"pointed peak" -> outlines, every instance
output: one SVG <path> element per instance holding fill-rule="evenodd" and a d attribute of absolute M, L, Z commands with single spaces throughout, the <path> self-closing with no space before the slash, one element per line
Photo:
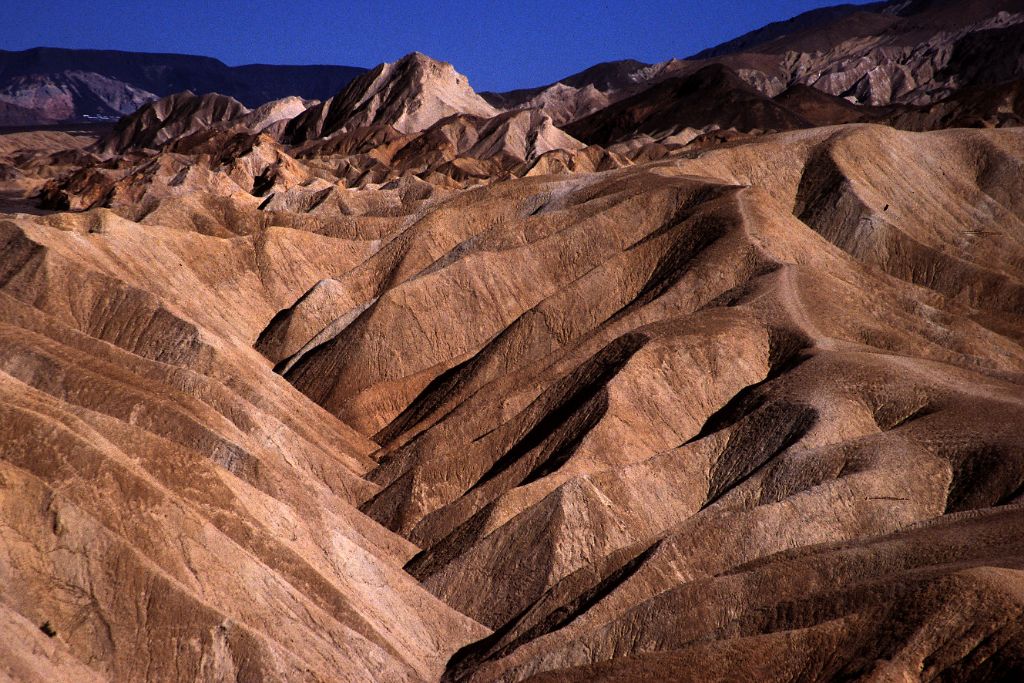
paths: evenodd
<path fill-rule="evenodd" d="M 351 83 L 323 111 L 324 117 L 303 128 L 308 121 L 292 126 L 290 133 L 293 142 L 326 136 L 342 130 L 379 125 L 390 126 L 403 133 L 419 132 L 448 116 L 463 114 L 486 118 L 494 117 L 499 112 L 472 90 L 467 78 L 449 63 L 436 60 L 419 52 L 411 52 L 395 62 L 382 64 Z"/>
<path fill-rule="evenodd" d="M 458 82 L 468 84 L 468 79 L 456 70 L 451 63 L 436 59 L 418 51 L 414 51 L 389 64 L 382 65 L 386 71 L 397 74 L 411 71 L 428 75 L 442 75 L 452 77 Z"/>
<path fill-rule="evenodd" d="M 418 51 L 414 51 L 405 55 L 398 60 L 397 60 L 396 64 L 409 63 L 435 63 L 446 64 L 446 62 L 434 59 L 427 55 Z"/>

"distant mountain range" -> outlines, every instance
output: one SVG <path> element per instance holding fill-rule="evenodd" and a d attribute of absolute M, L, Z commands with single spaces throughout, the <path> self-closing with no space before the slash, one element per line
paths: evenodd
<path fill-rule="evenodd" d="M 479 96 L 497 111 L 541 108 L 557 126 L 568 125 L 671 78 L 685 78 L 712 64 L 723 64 L 765 97 L 773 98 L 800 84 L 858 104 L 874 106 L 902 105 L 927 106 L 951 96 L 965 84 L 991 87 L 1024 75 L 1024 0 L 893 0 L 859 5 L 847 4 L 818 9 L 766 26 L 685 59 L 672 59 L 652 65 L 630 59 L 599 64 L 549 85 L 501 93 L 485 92 Z M 348 66 L 286 66 L 252 65 L 230 67 L 213 58 L 186 55 L 40 48 L 18 52 L 0 51 L 0 126 L 42 125 L 73 122 L 115 120 L 158 98 L 189 90 L 198 96 L 213 93 L 229 96 L 250 108 L 290 96 L 323 101 L 332 97 L 368 69 Z M 309 116 L 329 113 L 325 107 Z"/>
<path fill-rule="evenodd" d="M 950 97 L 964 86 L 997 86 L 1024 76 L 1024 0 L 894 0 L 860 5 L 847 4 L 815 10 L 764 27 L 690 57 L 650 64 L 629 60 L 600 64 L 546 86 L 503 93 L 480 93 L 490 104 L 505 109 L 542 107 L 558 125 L 569 124 L 672 78 L 685 78 L 713 64 L 725 65 L 765 97 L 775 98 L 794 86 L 804 85 L 860 105 L 878 106 L 899 105 L 927 106 Z"/>
<path fill-rule="evenodd" d="M 292 95 L 308 99 L 327 99 L 367 69 L 357 67 L 321 65 L 297 66 L 257 64 L 231 67 L 214 58 L 186 55 L 47 48 L 37 48 L 18 52 L 0 51 L 0 126 L 47 124 L 71 122 L 115 120 L 136 110 L 145 103 L 171 94 L 188 90 L 201 94 L 216 92 L 230 96 L 251 107 Z"/>

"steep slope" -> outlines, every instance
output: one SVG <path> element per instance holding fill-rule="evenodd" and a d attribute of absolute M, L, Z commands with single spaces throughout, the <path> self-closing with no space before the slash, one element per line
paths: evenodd
<path fill-rule="evenodd" d="M 725 66 L 713 64 L 687 77 L 669 79 L 565 127 L 568 133 L 588 143 L 606 145 L 640 134 L 664 137 L 685 128 L 704 129 L 714 127 L 723 129 L 732 128 L 745 132 L 753 130 L 787 130 L 812 126 L 808 121 L 758 92 Z"/>
<path fill-rule="evenodd" d="M 1017 58 L 1024 33 L 1024 3 L 1019 0 L 947 0 L 928 2 L 895 1 L 819 8 L 766 27 L 686 59 L 670 59 L 652 66 L 628 60 L 603 64 L 549 86 L 485 95 L 494 105 L 507 108 L 543 107 L 559 125 L 574 121 L 671 78 L 686 77 L 712 64 L 725 65 L 767 97 L 774 97 L 794 86 L 811 86 L 827 94 L 874 106 L 897 104 L 926 105 L 946 98 L 967 85 L 993 84 L 1024 77 L 1024 68 Z"/>
<path fill-rule="evenodd" d="M 797 45 L 805 49 L 812 46 L 800 45 L 799 40 L 813 39 L 821 35 L 822 29 L 831 25 L 849 23 L 851 31 L 858 20 L 863 23 L 866 16 L 887 14 L 884 10 L 898 3 L 885 2 L 875 2 L 864 4 L 844 4 L 812 10 L 783 21 L 774 22 L 719 45 L 704 50 L 689 58 L 695 60 L 717 58 L 725 55 L 752 52 L 770 52 L 778 50 L 784 44 L 788 50 Z M 846 37 L 853 37 L 850 33 Z"/>
<path fill-rule="evenodd" d="M 4 426 L 0 438 L 0 572 L 5 634 L 43 636 L 46 661 L 18 647 L 14 673 L 61 666 L 77 681 L 76 667 L 108 680 L 242 679 L 315 680 L 436 680 L 448 653 L 486 631 L 433 598 L 399 569 L 415 548 L 361 516 L 355 507 L 377 488 L 363 479 L 373 445 L 290 389 L 248 346 L 280 305 L 298 295 L 316 271 L 350 269 L 372 251 L 371 241 L 358 235 L 338 240 L 278 227 L 231 241 L 170 228 L 130 223 L 105 212 L 0 222 L 0 337 L 0 391 Z"/>
<path fill-rule="evenodd" d="M 358 268 L 312 289 L 276 318 L 257 344 L 301 391 L 382 445 L 380 465 L 369 477 L 384 488 L 361 509 L 423 548 L 406 569 L 445 601 L 496 631 L 449 661 L 450 680 L 521 680 L 545 670 L 559 677 L 664 675 L 679 664 L 678 681 L 696 677 L 701 658 L 726 651 L 719 674 L 726 680 L 750 672 L 771 651 L 778 681 L 813 652 L 828 651 L 821 677 L 866 675 L 883 659 L 895 675 L 925 667 L 948 672 L 1014 671 L 1021 666 L 1021 632 L 1001 626 L 1019 619 L 1022 558 L 1016 530 L 1024 469 L 1018 423 L 1024 410 L 1024 291 L 1020 249 L 1024 212 L 1015 197 L 1024 142 L 1020 130 L 908 134 L 877 126 L 795 132 L 710 152 L 595 176 L 525 179 L 443 202 Z M 1006 644 L 990 662 L 967 652 L 992 632 Z M 944 646 L 960 623 L 977 625 L 963 652 Z M 822 573 L 850 578 L 818 586 L 811 577 Z M 885 569 L 894 561 L 907 563 L 906 575 Z M 963 609 L 962 622 L 941 615 Z"/>
<path fill-rule="evenodd" d="M 607 106 L 625 93 L 629 93 L 649 78 L 650 65 L 634 60 L 624 60 L 599 64 L 550 85 L 501 93 L 487 92 L 481 93 L 482 97 L 495 107 L 508 110 L 519 109 L 542 108 L 558 126 L 575 120 Z"/>
<path fill-rule="evenodd" d="M 972 514 L 956 515 L 897 534 L 884 535 L 859 544 L 836 544 L 790 553 L 701 580 L 652 600 L 606 625 L 605 633 L 649 631 L 651 615 L 690 610 L 705 590 L 729 604 L 742 605 L 738 613 L 702 613 L 700 619 L 671 621 L 671 640 L 654 649 L 642 646 L 637 654 L 590 664 L 556 670 L 530 679 L 537 681 L 672 681 L 737 680 L 749 677 L 769 681 L 787 681 L 795 668 L 810 680 L 857 678 L 888 680 L 942 679 L 953 680 L 1012 680 L 1024 673 L 1021 645 L 1022 594 L 1019 538 L 1022 509 L 1019 504 Z M 850 653 L 845 657 L 820 657 L 822 651 Z M 879 623 L 895 624 L 896 633 L 881 631 Z M 579 650 L 594 643 L 588 638 L 575 645 Z M 883 565 L 895 568 L 892 573 L 878 571 Z M 948 641 L 950 629 L 959 635 Z"/>
<path fill-rule="evenodd" d="M 559 84 L 576 89 L 591 87 L 600 92 L 605 92 L 627 88 L 636 81 L 637 74 L 652 65 L 634 60 L 623 60 L 611 62 L 601 63 L 549 85 L 500 93 L 494 92 L 485 92 L 480 95 L 494 106 L 501 108 L 514 108 L 522 106 L 546 90 Z"/>
<path fill-rule="evenodd" d="M 466 114 L 484 117 L 494 116 L 498 112 L 473 91 L 464 75 L 459 74 L 450 64 L 436 61 L 420 53 L 412 53 L 393 63 L 385 63 L 356 79 L 340 93 L 289 124 L 286 135 L 294 143 L 331 135 L 336 132 L 361 127 L 380 125 L 390 126 L 402 133 L 418 132 L 453 114 Z"/>
<path fill-rule="evenodd" d="M 98 143 L 98 151 L 105 153 L 123 153 L 131 149 L 156 148 L 170 141 L 188 134 L 208 129 L 212 125 L 238 118 L 250 113 L 241 103 L 232 98 L 216 94 L 198 96 L 190 92 L 182 92 L 146 105 L 136 112 L 120 120 L 112 132 Z"/>

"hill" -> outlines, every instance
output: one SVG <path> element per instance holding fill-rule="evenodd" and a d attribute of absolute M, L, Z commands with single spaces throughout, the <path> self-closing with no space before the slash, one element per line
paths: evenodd
<path fill-rule="evenodd" d="M 179 91 L 143 104 L 114 124 L 0 132 L 0 679 L 18 681 L 586 682 L 593 681 L 1024 681 L 1024 78 L 1001 46 L 1018 46 L 1023 17 L 1012 0 L 906 0 L 827 11 L 747 36 L 710 59 L 607 63 L 533 92 L 483 98 L 454 66 L 415 52 L 361 74 L 315 103 L 293 95 L 252 107 L 230 94 Z M 113 104 L 150 96 L 112 77 L 67 72 L 65 81 Z"/>

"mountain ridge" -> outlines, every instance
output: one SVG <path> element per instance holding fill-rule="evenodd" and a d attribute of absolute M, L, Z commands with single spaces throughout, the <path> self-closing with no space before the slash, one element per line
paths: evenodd
<path fill-rule="evenodd" d="M 114 120 L 132 112 L 146 102 L 189 89 L 199 94 L 217 93 L 233 97 L 252 108 L 270 101 L 293 95 L 311 99 L 326 99 L 366 69 L 358 67 L 315 65 L 296 66 L 252 64 L 231 67 L 216 58 L 172 53 L 144 53 L 108 50 L 80 50 L 60 48 L 35 48 L 21 51 L 0 51 L 0 101 L 22 109 L 37 110 L 43 122 L 67 123 L 94 120 Z M 134 96 L 126 102 L 110 95 L 111 84 Z M 12 118 L 0 118 L 0 125 L 24 125 L 24 121 L 17 123 Z"/>
<path fill-rule="evenodd" d="M 580 82 L 577 86 L 570 83 L 587 73 L 589 69 L 546 86 L 499 93 L 485 93 L 487 100 L 507 108 L 547 107 L 560 125 L 582 118 L 669 78 L 684 77 L 713 63 L 726 65 L 769 98 L 797 84 L 809 85 L 830 94 L 874 106 L 897 104 L 925 105 L 950 96 L 962 82 L 997 82 L 1024 77 L 1024 66 L 1012 57 L 1019 50 L 1024 20 L 1024 0 L 971 0 L 967 2 L 912 2 L 908 0 L 891 0 L 887 2 L 820 8 L 768 26 L 685 59 L 673 59 L 650 65 L 629 60 L 594 66 L 624 74 L 616 83 Z"/>

